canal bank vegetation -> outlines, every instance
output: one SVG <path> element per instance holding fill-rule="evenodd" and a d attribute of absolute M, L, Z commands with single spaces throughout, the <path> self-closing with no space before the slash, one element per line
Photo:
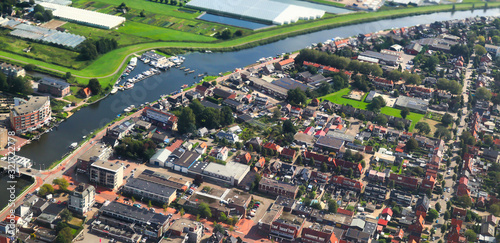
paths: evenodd
<path fill-rule="evenodd" d="M 62 73 L 70 72 L 74 73 L 76 77 L 86 78 L 93 77 L 100 77 L 105 78 L 110 77 L 115 74 L 118 68 L 120 68 L 125 57 L 135 53 L 153 49 L 162 49 L 162 52 L 169 54 L 165 49 L 181 49 L 185 51 L 203 51 L 208 49 L 214 51 L 234 51 L 257 46 L 273 42 L 293 36 L 304 34 L 351 24 L 357 24 L 365 22 L 424 14 L 445 11 L 469 10 L 475 7 L 479 9 L 483 9 L 485 4 L 481 2 L 466 2 L 466 3 L 447 5 L 438 5 L 410 8 L 389 10 L 377 12 L 359 12 L 341 15 L 328 15 L 324 18 L 314 21 L 300 21 L 295 24 L 275 27 L 256 32 L 253 34 L 231 39 L 227 41 L 220 41 L 207 43 L 187 42 L 157 42 L 145 43 L 118 48 L 103 55 L 86 67 L 77 70 L 52 63 L 48 63 L 43 61 L 22 56 L 16 53 L 8 52 L 3 49 L 0 51 L 0 55 L 15 59 L 20 62 L 29 62 L 42 68 Z M 500 6 L 500 2 L 488 2 L 487 8 L 495 8 Z"/>

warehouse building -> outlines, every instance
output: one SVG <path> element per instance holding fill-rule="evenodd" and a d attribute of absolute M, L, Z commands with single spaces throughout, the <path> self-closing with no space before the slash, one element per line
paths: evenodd
<path fill-rule="evenodd" d="M 316 9 L 289 4 L 268 0 L 257 0 L 253 1 L 237 0 L 221 0 L 217 1 L 193 0 L 185 5 L 189 7 L 206 11 L 216 14 L 227 15 L 240 18 L 279 25 L 294 23 L 300 20 L 311 20 L 321 18 L 325 13 L 325 11 Z"/>
<path fill-rule="evenodd" d="M 53 16 L 60 19 L 67 21 L 89 26 L 94 27 L 105 29 L 111 29 L 116 27 L 120 25 L 125 22 L 126 18 L 87 10 L 46 2 L 38 3 L 45 8 L 53 11 Z"/>

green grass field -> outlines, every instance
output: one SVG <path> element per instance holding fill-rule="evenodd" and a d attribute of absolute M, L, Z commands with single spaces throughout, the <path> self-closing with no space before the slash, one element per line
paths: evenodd
<path fill-rule="evenodd" d="M 139 37 L 143 37 L 152 39 L 156 40 L 169 41 L 179 40 L 195 42 L 205 42 L 217 40 L 215 38 L 176 30 L 149 25 L 135 22 L 127 22 L 124 27 L 120 27 L 117 32 L 125 34 L 134 35 Z"/>
<path fill-rule="evenodd" d="M 328 100 L 334 103 L 344 105 L 350 105 L 354 107 L 359 109 L 366 110 L 369 103 L 363 101 L 359 101 L 341 97 L 349 94 L 350 90 L 348 87 L 339 91 L 319 98 L 324 100 Z M 409 131 L 413 131 L 414 128 L 417 122 L 421 120 L 424 116 L 424 114 L 414 113 L 412 112 L 405 118 L 412 121 L 410 126 Z M 400 109 L 389 107 L 383 107 L 380 112 L 384 114 L 396 117 L 401 117 L 400 113 Z"/>

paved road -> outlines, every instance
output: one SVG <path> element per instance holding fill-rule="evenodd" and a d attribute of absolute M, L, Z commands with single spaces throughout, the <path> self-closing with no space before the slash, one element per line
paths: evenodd
<path fill-rule="evenodd" d="M 62 177 L 63 174 L 70 170 L 70 169 L 76 162 L 78 157 L 80 156 L 92 147 L 95 142 L 101 139 L 106 133 L 106 129 L 104 129 L 95 135 L 96 136 L 86 142 L 78 148 L 69 156 L 57 166 L 50 170 L 45 170 L 41 171 L 31 167 L 32 172 L 31 174 L 35 177 L 37 184 L 30 190 L 23 193 L 16 201 L 15 205 L 19 205 L 20 202 L 22 202 L 27 194 L 32 192 L 43 184 L 46 183 L 52 184 L 53 179 Z M 109 128 L 114 127 L 131 118 L 140 116 L 142 109 L 126 117 Z M 4 220 L 7 216 L 8 210 L 5 210 L 0 216 L 0 220 Z M 19 170 L 28 174 L 30 174 L 26 172 L 26 167 Z"/>

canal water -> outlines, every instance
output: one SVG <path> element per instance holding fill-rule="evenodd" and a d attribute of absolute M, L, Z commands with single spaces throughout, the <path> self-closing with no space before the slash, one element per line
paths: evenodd
<path fill-rule="evenodd" d="M 15 188 L 15 192 L 16 196 L 20 194 L 23 189 L 24 189 L 32 183 L 31 178 L 24 176 L 15 179 L 16 183 L 11 183 L 12 180 L 9 179 L 8 174 L 0 174 L 0 195 L 4 196 L 0 197 L 0 210 L 4 208 L 9 202 L 9 197 L 11 192 L 8 190 L 13 184 Z"/>
<path fill-rule="evenodd" d="M 500 16 L 500 9 L 489 9 L 491 10 L 459 11 L 452 13 L 446 12 L 384 20 L 336 28 L 289 38 L 269 44 L 239 51 L 222 53 L 192 53 L 187 55 L 183 66 L 197 71 L 192 74 L 186 76 L 184 72 L 178 69 L 172 69 L 137 83 L 133 89 L 121 91 L 97 103 L 81 109 L 51 132 L 42 136 L 39 140 L 23 147 L 18 154 L 30 158 L 34 163 L 34 168 L 47 168 L 54 161 L 58 160 L 68 151 L 68 147 L 71 143 L 81 141 L 83 136 L 98 128 L 103 126 L 113 119 L 127 107 L 131 105 L 137 106 L 144 103 L 158 99 L 163 94 L 167 94 L 180 89 L 183 84 L 190 85 L 200 78 L 192 78 L 197 74 L 206 72 L 211 75 L 243 67 L 253 63 L 262 57 L 274 56 L 285 52 L 289 52 L 301 49 L 313 43 L 323 42 L 332 38 L 353 36 L 362 33 L 369 33 L 397 27 L 406 27 L 421 24 L 426 24 L 439 21 L 479 16 Z M 132 76 L 150 67 L 139 62 Z"/>

